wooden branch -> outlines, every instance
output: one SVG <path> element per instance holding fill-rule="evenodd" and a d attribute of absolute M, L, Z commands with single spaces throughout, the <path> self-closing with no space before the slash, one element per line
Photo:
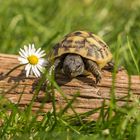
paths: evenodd
<path fill-rule="evenodd" d="M 94 81 L 95 80 L 93 76 L 84 77 L 80 77 L 73 79 L 70 81 L 63 75 L 58 75 L 56 80 L 62 91 L 66 97 L 67 97 L 68 101 L 73 98 L 76 93 L 79 92 L 80 94 L 76 99 L 72 105 L 74 109 L 77 113 L 83 113 L 89 111 L 93 109 L 101 106 L 104 99 L 106 100 L 106 103 L 110 101 L 111 96 L 112 82 L 112 75 L 110 72 L 106 71 L 102 71 L 102 79 L 101 83 L 97 86 L 95 86 Z M 19 103 L 19 106 L 23 108 L 29 104 L 34 94 L 34 91 L 33 91 L 36 79 L 35 77 L 25 78 L 25 74 L 23 70 L 25 68 L 21 67 L 11 73 L 8 77 L 4 78 L 1 74 L 0 79 L 0 92 L 7 98 L 14 103 L 17 103 L 21 95 L 21 93 L 23 93 L 21 99 Z M 126 99 L 123 97 L 126 97 L 130 92 L 137 96 L 140 96 L 140 76 L 131 76 L 129 79 L 125 70 L 124 70 L 117 73 L 115 81 L 115 93 L 116 99 L 120 106 L 124 104 Z M 0 54 L 0 73 L 5 73 L 11 69 L 15 66 L 19 64 L 18 60 L 16 55 L 10 55 Z M 67 104 L 67 102 L 57 90 L 55 90 L 56 104 L 56 109 L 60 110 L 61 109 Z M 43 101 L 45 97 L 45 93 L 41 90 L 38 98 L 34 101 L 32 109 L 33 111 L 37 111 L 40 107 L 42 103 L 40 102 Z M 52 109 L 52 103 L 47 101 L 42 109 L 42 112 L 46 112 Z M 73 113 L 72 109 L 68 109 L 68 114 L 73 114 Z"/>

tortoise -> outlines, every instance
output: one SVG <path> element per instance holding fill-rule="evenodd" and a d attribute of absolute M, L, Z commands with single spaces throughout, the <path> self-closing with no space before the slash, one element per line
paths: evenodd
<path fill-rule="evenodd" d="M 98 84 L 99 81 L 100 83 L 101 77 L 101 69 L 107 66 L 106 68 L 108 69 L 112 69 L 114 65 L 113 66 L 112 59 L 112 54 L 109 49 L 108 45 L 101 39 L 96 35 L 91 32 L 83 31 L 77 31 L 70 33 L 64 37 L 65 38 L 55 45 L 51 54 L 51 61 L 53 58 L 54 62 L 54 70 L 55 72 L 58 70 L 62 69 L 63 73 L 70 78 L 72 78 L 76 77 L 80 75 L 88 75 L 89 72 L 94 75 L 96 79 L 95 83 Z"/>

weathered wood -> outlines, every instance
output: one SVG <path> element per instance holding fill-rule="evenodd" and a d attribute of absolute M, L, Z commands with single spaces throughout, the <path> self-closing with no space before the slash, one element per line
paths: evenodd
<path fill-rule="evenodd" d="M 106 99 L 106 102 L 109 102 L 111 97 L 112 81 L 112 73 L 107 71 L 102 71 L 102 77 L 101 83 L 97 86 L 95 86 L 94 81 L 95 80 L 93 76 L 84 77 L 80 77 L 73 79 L 70 81 L 63 75 L 58 75 L 57 78 L 57 82 L 63 92 L 67 98 L 68 100 L 72 99 L 77 92 L 81 93 L 80 94 L 76 99 L 72 105 L 74 109 L 77 113 L 83 113 L 85 112 L 101 106 L 104 99 Z M 21 99 L 19 103 L 19 106 L 23 108 L 29 104 L 34 94 L 34 84 L 37 78 L 33 77 L 27 78 L 25 76 L 24 70 L 21 74 L 21 72 L 24 68 L 25 67 L 20 67 L 11 73 L 8 77 L 4 78 L 0 75 L 0 92 L 11 101 L 15 103 L 17 103 L 21 95 L 21 93 L 23 93 Z M 128 95 L 128 91 L 134 94 L 135 95 L 140 96 L 140 76 L 134 76 L 128 77 L 127 72 L 123 70 L 119 72 L 118 72 L 116 76 L 115 83 L 115 92 L 116 100 L 117 100 L 119 104 L 121 104 L 125 103 L 125 98 L 122 98 Z M 19 63 L 16 55 L 10 55 L 0 54 L 0 73 L 4 73 L 11 69 Z M 55 90 L 56 104 L 56 109 L 60 110 L 59 109 L 64 107 L 65 106 L 67 102 L 57 90 Z M 32 109 L 33 111 L 37 111 L 40 107 L 41 103 L 41 100 L 43 100 L 45 96 L 45 95 L 42 90 L 41 92 L 38 96 L 38 98 L 34 101 Z M 52 103 L 50 102 L 46 102 L 43 107 L 42 112 L 46 112 L 52 109 Z M 73 111 L 69 108 L 68 113 L 73 114 Z"/>

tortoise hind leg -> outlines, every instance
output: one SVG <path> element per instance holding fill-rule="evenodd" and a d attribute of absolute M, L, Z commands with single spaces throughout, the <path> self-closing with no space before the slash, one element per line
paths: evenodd
<path fill-rule="evenodd" d="M 96 84 L 98 84 L 100 82 L 101 78 L 101 73 L 100 69 L 97 64 L 96 62 L 90 60 L 86 60 L 85 64 L 86 62 L 86 69 L 93 74 L 96 78 Z"/>
<path fill-rule="evenodd" d="M 114 70 L 115 66 L 115 64 L 113 60 L 111 60 L 111 61 L 107 63 L 107 65 L 102 69 L 112 72 Z M 117 68 L 117 72 L 123 70 L 125 68 L 121 66 L 118 66 Z"/>
<path fill-rule="evenodd" d="M 114 60 L 113 62 L 111 59 L 111 61 L 107 63 L 105 67 L 102 69 L 109 71 L 113 71 L 115 66 Z"/>

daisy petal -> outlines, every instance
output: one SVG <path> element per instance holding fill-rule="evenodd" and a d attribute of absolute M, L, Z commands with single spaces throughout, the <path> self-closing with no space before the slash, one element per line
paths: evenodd
<path fill-rule="evenodd" d="M 32 53 L 31 44 L 29 44 L 29 49 L 28 47 L 29 55 L 33 54 Z"/>
<path fill-rule="evenodd" d="M 32 53 L 35 53 L 36 49 L 35 50 L 35 45 L 33 43 L 31 46 Z"/>
<path fill-rule="evenodd" d="M 24 48 L 26 55 L 27 53 L 27 57 L 29 54 L 28 47 L 25 45 L 24 44 Z"/>
<path fill-rule="evenodd" d="M 43 54 L 40 54 L 39 58 L 46 56 L 46 53 L 41 53 Z"/>
<path fill-rule="evenodd" d="M 19 55 L 24 58 L 26 58 L 26 57 L 23 53 L 19 51 Z"/>
<path fill-rule="evenodd" d="M 38 76 L 39 78 L 41 74 L 38 68 L 37 67 L 36 65 L 35 68 L 36 72 Z"/>
<path fill-rule="evenodd" d="M 24 57 L 27 57 L 28 56 L 26 52 L 24 51 L 26 50 L 20 49 L 19 54 Z"/>
<path fill-rule="evenodd" d="M 44 72 L 45 68 L 39 64 L 35 67 L 37 67 L 37 70 L 38 68 L 40 72 Z"/>
<path fill-rule="evenodd" d="M 25 69 L 26 71 L 26 77 L 30 77 L 29 76 L 31 69 L 31 65 L 26 65 Z"/>
<path fill-rule="evenodd" d="M 21 64 L 27 64 L 28 62 L 28 60 L 24 58 L 20 57 L 18 57 L 18 61 L 19 60 Z"/>
<path fill-rule="evenodd" d="M 32 66 L 32 69 L 36 77 L 40 77 L 40 73 L 36 66 Z"/>
<path fill-rule="evenodd" d="M 40 58 L 38 63 L 41 65 L 45 65 L 45 59 L 41 58 Z"/>
<path fill-rule="evenodd" d="M 38 53 L 38 56 L 42 57 L 44 55 L 45 56 L 45 51 L 41 51 Z M 42 56 L 41 55 L 42 55 Z"/>
<path fill-rule="evenodd" d="M 41 48 L 38 48 L 36 52 L 37 55 L 41 50 Z"/>
<path fill-rule="evenodd" d="M 26 72 L 28 69 L 31 69 L 31 65 L 29 64 L 28 63 L 25 67 Z"/>

